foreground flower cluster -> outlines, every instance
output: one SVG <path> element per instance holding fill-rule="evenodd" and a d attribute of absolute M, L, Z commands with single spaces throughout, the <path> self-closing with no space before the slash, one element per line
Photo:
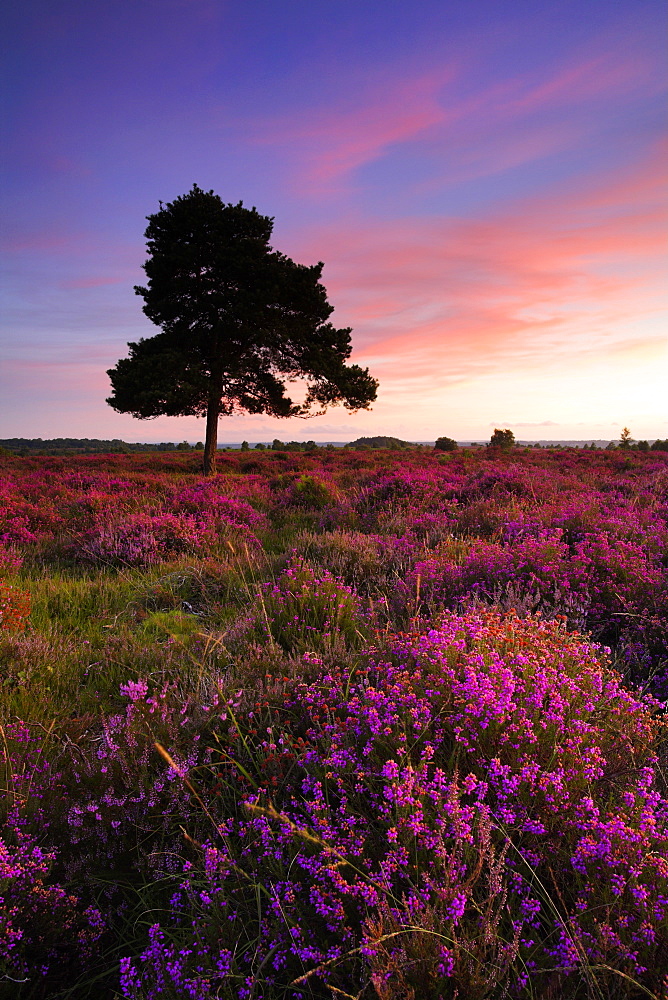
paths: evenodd
<path fill-rule="evenodd" d="M 223 713 L 219 746 L 234 746 L 206 766 L 207 779 L 227 784 L 224 792 L 206 794 L 212 828 L 196 860 L 188 860 L 171 903 L 179 921 L 151 929 L 151 943 L 138 960 L 124 962 L 124 992 L 128 998 L 161 997 L 169 989 L 204 998 L 236 980 L 238 997 L 251 996 L 260 970 L 264 986 L 331 986 L 355 995 L 370 983 L 380 997 L 526 995 L 559 980 L 565 990 L 590 967 L 611 996 L 624 996 L 631 980 L 659 993 L 668 986 L 668 804 L 655 785 L 657 725 L 649 705 L 627 693 L 600 660 L 600 651 L 557 624 L 489 613 L 446 617 L 435 630 L 392 639 L 351 676 L 346 669 L 320 667 L 309 682 L 287 684 L 280 712 L 237 708 Z M 249 927 L 251 897 L 262 886 L 255 922 Z"/>
<path fill-rule="evenodd" d="M 0 620 L 4 805 L 0 843 L 0 996 L 88 998 L 104 994 L 122 1000 L 289 1000 L 343 996 L 387 1000 L 668 997 L 668 796 L 665 782 L 666 546 L 668 531 L 668 465 L 650 456 L 515 455 L 322 454 L 230 457 L 226 472 L 204 483 L 171 455 L 161 471 L 143 457 L 76 460 L 48 469 L 54 460 L 9 460 L 4 485 L 4 619 Z"/>

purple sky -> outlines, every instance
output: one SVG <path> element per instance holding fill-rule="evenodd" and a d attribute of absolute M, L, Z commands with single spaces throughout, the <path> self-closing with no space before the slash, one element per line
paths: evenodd
<path fill-rule="evenodd" d="M 665 174 L 666 6 L 662 0 L 182 0 L 10 0 L 5 4 L 2 337 L 0 437 L 112 437 L 146 441 L 203 439 L 203 422 L 188 417 L 140 421 L 113 412 L 104 401 L 110 390 L 106 370 L 127 353 L 126 342 L 159 332 L 143 315 L 132 285 L 143 282 L 145 216 L 197 184 L 276 218 L 273 245 L 302 263 L 326 262 L 323 274 L 337 326 L 353 326 L 354 361 L 369 367 L 382 384 L 374 410 L 353 415 L 336 408 L 310 422 L 241 416 L 220 421 L 220 440 L 347 439 L 381 433 L 419 441 L 441 436 L 487 441 L 494 427 L 511 427 L 518 438 L 615 438 L 626 424 L 636 438 L 668 437 L 668 324 L 666 320 Z"/>

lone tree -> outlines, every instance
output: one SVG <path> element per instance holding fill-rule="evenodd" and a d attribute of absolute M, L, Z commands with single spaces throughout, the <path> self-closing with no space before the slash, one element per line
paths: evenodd
<path fill-rule="evenodd" d="M 490 440 L 490 447 L 506 451 L 511 449 L 515 444 L 515 436 L 511 429 L 503 429 L 495 428 Z"/>
<path fill-rule="evenodd" d="M 624 427 L 621 433 L 618 444 L 619 448 L 627 450 L 631 448 L 634 440 L 631 435 L 631 431 L 626 427 Z"/>
<path fill-rule="evenodd" d="M 454 451 L 458 450 L 458 445 L 455 439 L 445 436 L 437 438 L 434 445 L 435 450 L 446 451 Z"/>
<path fill-rule="evenodd" d="M 239 204 L 225 204 L 213 191 L 205 192 L 195 184 L 191 191 L 147 217 L 147 287 L 135 286 L 135 292 L 144 298 L 143 312 L 162 330 L 152 337 L 129 344 L 130 356 L 108 371 L 114 392 L 106 401 L 115 409 L 144 420 L 162 415 L 207 415 L 203 468 L 206 475 L 215 473 L 218 417 L 240 411 L 284 417 L 314 415 L 340 402 L 349 410 L 367 409 L 375 399 L 378 384 L 366 369 L 344 363 L 351 353 L 350 328 L 337 329 L 327 321 L 333 310 L 320 280 L 323 262 L 310 266 L 298 264 L 269 246 L 274 220 Z M 286 394 L 286 381 L 304 381 L 305 399 L 297 405 Z"/>

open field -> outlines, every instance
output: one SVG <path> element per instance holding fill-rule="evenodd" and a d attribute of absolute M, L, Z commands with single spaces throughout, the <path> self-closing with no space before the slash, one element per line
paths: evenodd
<path fill-rule="evenodd" d="M 516 450 L 405 451 L 225 452 L 214 479 L 200 477 L 196 452 L 0 459 L 0 666 L 4 804 L 0 845 L 0 998 L 303 1000 L 446 1000 L 668 997 L 668 805 L 665 704 L 668 699 L 668 452 Z"/>

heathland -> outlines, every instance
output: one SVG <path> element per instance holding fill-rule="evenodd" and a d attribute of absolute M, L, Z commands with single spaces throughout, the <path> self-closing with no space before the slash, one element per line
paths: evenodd
<path fill-rule="evenodd" d="M 221 454 L 217 476 L 202 479 L 197 452 L 61 457 L 0 456 L 0 668 L 4 805 L 0 817 L 0 997 L 15 998 L 125 998 L 129 1000 L 339 1000 L 531 1000 L 668 997 L 668 805 L 665 710 L 668 693 L 668 452 L 484 449 L 335 450 L 314 448 L 308 452 L 252 451 Z"/>

